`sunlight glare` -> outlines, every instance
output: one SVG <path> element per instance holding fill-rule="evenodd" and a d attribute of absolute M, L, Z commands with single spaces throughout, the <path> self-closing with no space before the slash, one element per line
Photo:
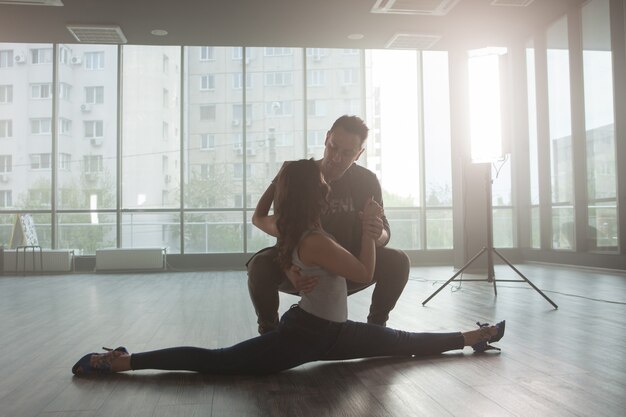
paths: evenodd
<path fill-rule="evenodd" d="M 502 137 L 499 58 L 501 54 L 506 52 L 506 48 L 488 48 L 471 52 L 468 61 L 469 85 L 469 100 L 471 159 L 473 163 L 492 162 L 502 159 Z"/>
<path fill-rule="evenodd" d="M 91 224 L 97 225 L 99 222 L 98 217 L 98 213 L 94 212 L 98 207 L 97 199 L 98 201 L 98 195 L 96 194 L 91 194 L 90 197 L 90 210 L 92 210 L 91 217 Z"/>

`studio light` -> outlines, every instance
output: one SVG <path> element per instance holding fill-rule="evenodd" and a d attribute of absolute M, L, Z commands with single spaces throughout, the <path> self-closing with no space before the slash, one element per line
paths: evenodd
<path fill-rule="evenodd" d="M 502 132 L 502 113 L 500 79 L 501 68 L 500 63 L 501 56 L 507 53 L 507 48 L 484 48 L 484 49 L 469 51 L 468 58 L 469 105 L 471 159 L 472 163 L 490 163 L 503 159 Z"/>

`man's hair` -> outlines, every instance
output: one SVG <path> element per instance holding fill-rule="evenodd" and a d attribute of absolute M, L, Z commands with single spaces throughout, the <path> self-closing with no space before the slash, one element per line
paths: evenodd
<path fill-rule="evenodd" d="M 361 140 L 361 146 L 367 138 L 369 129 L 365 123 L 362 119 L 356 116 L 343 115 L 336 120 L 332 126 L 330 130 L 332 132 L 338 128 L 342 128 L 346 131 L 350 133 L 358 135 Z"/>

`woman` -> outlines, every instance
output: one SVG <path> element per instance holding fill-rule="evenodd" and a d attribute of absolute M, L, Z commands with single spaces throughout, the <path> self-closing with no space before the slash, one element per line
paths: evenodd
<path fill-rule="evenodd" d="M 192 347 L 178 347 L 132 354 L 122 347 L 102 353 L 88 353 L 73 366 L 72 371 L 75 375 L 100 374 L 145 369 L 184 370 L 215 374 L 269 374 L 292 368 L 304 363 L 320 360 L 338 360 L 384 356 L 411 356 L 430 355 L 471 346 L 479 352 L 494 348 L 488 343 L 500 340 L 504 334 L 505 321 L 493 326 L 479 324 L 479 329 L 462 333 L 412 333 L 347 320 L 347 301 L 346 280 L 365 283 L 371 281 L 375 265 L 375 238 L 364 230 L 358 259 L 335 242 L 333 238 L 321 229 L 319 217 L 326 204 L 328 189 L 314 160 L 300 160 L 285 165 L 279 174 L 274 202 L 275 214 L 269 215 L 269 207 L 259 208 L 255 214 L 256 219 L 276 229 L 278 240 L 278 260 L 283 268 L 299 267 L 302 275 L 319 277 L 313 290 L 302 293 L 300 302 L 292 307 L 282 316 L 278 329 L 227 348 L 211 349 Z M 363 220 L 382 215 L 382 208 L 370 198 L 361 212 Z"/>

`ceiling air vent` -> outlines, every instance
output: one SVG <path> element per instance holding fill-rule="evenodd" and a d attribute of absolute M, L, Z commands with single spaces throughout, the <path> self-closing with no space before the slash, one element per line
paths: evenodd
<path fill-rule="evenodd" d="M 393 36 L 389 42 L 385 46 L 386 48 L 391 49 L 428 50 L 442 37 L 437 35 L 421 34 L 402 34 L 400 33 Z"/>
<path fill-rule="evenodd" d="M 446 15 L 460 0 L 377 0 L 371 10 L 372 13 L 403 14 L 441 16 Z"/>
<path fill-rule="evenodd" d="M 127 39 L 119 26 L 93 25 L 68 25 L 67 28 L 78 41 L 82 43 L 103 44 L 123 44 L 127 43 Z"/>
<path fill-rule="evenodd" d="M 497 6 L 508 6 L 521 7 L 525 7 L 531 4 L 534 0 L 493 0 L 490 5 Z"/>
<path fill-rule="evenodd" d="M 62 0 L 0 0 L 0 4 L 15 5 L 24 5 L 45 6 L 63 6 Z"/>

